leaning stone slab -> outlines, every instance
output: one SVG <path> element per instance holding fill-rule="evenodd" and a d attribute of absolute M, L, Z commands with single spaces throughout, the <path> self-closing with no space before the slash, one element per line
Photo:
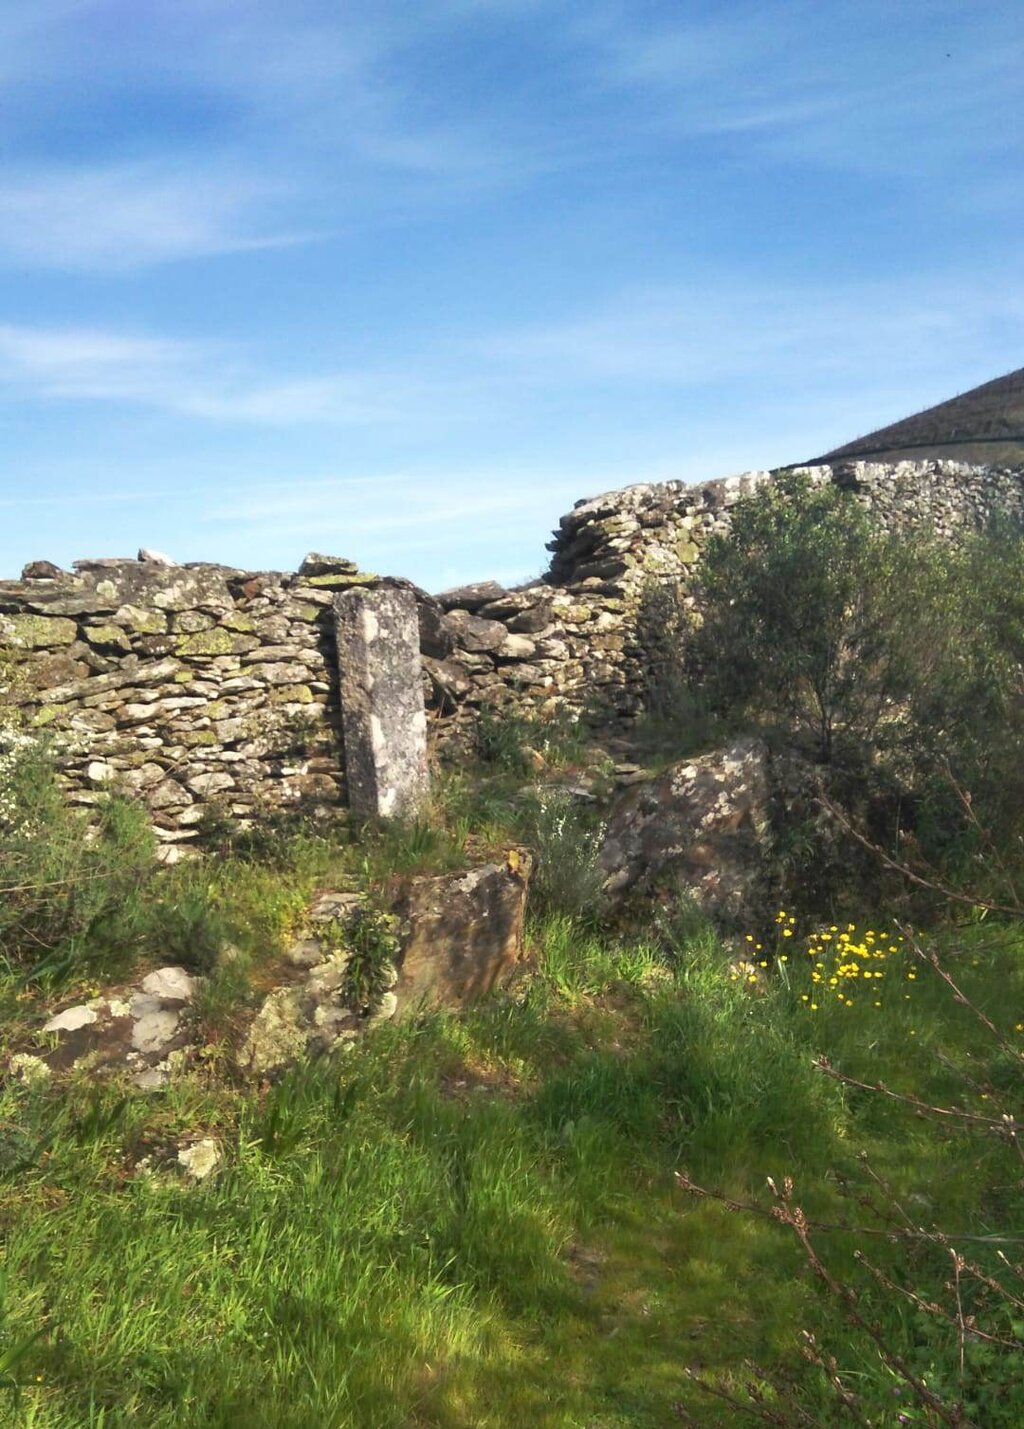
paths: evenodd
<path fill-rule="evenodd" d="M 385 819 L 414 817 L 424 806 L 429 794 L 425 713 L 416 600 L 411 590 L 382 586 L 373 589 L 359 588 L 341 593 L 333 599 L 349 804 L 357 814 Z"/>

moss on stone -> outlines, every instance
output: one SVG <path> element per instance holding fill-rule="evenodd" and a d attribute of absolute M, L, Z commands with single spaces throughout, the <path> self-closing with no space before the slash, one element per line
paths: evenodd
<path fill-rule="evenodd" d="M 184 657 L 195 656 L 214 657 L 233 653 L 234 645 L 234 637 L 231 632 L 222 628 L 215 628 L 184 636 L 174 644 L 176 653 Z"/>
<path fill-rule="evenodd" d="M 231 613 L 224 617 L 221 622 L 223 628 L 239 633 L 251 634 L 255 632 L 255 624 L 251 618 L 241 613 Z"/>
<path fill-rule="evenodd" d="M 319 576 L 303 577 L 306 584 L 312 587 L 328 589 L 342 589 L 355 586 L 364 586 L 376 583 L 381 578 L 374 573 L 364 572 L 356 574 L 343 574 L 339 573 Z"/>
<path fill-rule="evenodd" d="M 300 684 L 275 687 L 269 691 L 267 703 L 271 705 L 286 704 L 309 704 L 313 702 L 315 696 L 309 686 Z"/>
<path fill-rule="evenodd" d="M 72 619 L 32 614 L 16 614 L 2 619 L 0 624 L 6 630 L 9 643 L 16 648 L 35 649 L 71 645 L 77 638 L 77 625 Z"/>
<path fill-rule="evenodd" d="M 130 648 L 130 643 L 126 634 L 120 627 L 110 624 L 95 626 L 86 626 L 83 631 L 84 637 L 89 644 L 99 648 L 117 650 L 127 652 Z"/>

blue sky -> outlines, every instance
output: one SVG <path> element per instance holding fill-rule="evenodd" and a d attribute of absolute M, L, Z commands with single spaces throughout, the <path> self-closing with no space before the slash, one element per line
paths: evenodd
<path fill-rule="evenodd" d="M 254 568 L 293 569 L 307 549 L 327 550 L 437 589 L 473 577 L 524 580 L 542 571 L 550 529 L 575 500 L 639 480 L 700 479 L 805 458 L 1024 363 L 1023 27 L 1019 4 L 972 0 L 428 0 L 0 0 L 0 575 L 12 576 L 27 559 L 133 554 L 139 545 Z"/>

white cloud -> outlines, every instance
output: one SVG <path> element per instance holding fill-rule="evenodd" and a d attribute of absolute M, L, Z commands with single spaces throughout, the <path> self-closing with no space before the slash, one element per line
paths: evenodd
<path fill-rule="evenodd" d="M 301 241 L 301 234 L 277 231 L 265 215 L 281 204 L 282 186 L 219 167 L 181 166 L 152 162 L 91 169 L 44 170 L 0 177 L 0 252 L 24 264 L 93 270 L 129 269 L 164 262 Z"/>
<path fill-rule="evenodd" d="M 479 406 L 482 384 L 474 375 L 437 373 L 428 362 L 392 369 L 365 367 L 351 371 L 334 370 L 291 378 L 267 377 L 226 344 L 184 341 L 82 328 L 53 329 L 0 324 L 0 394 L 18 400 L 105 402 L 144 406 L 191 418 L 243 426 L 287 427 L 314 424 L 343 427 L 393 427 L 412 424 L 424 430 L 462 415 L 471 419 Z"/>

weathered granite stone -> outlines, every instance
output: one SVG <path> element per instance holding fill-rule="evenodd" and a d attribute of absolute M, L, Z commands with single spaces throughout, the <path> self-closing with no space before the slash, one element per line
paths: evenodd
<path fill-rule="evenodd" d="M 22 580 L 53 580 L 67 574 L 61 567 L 49 561 L 43 560 L 28 562 L 23 568 L 21 574 Z"/>
<path fill-rule="evenodd" d="M 355 589 L 335 597 L 334 607 L 347 778 L 351 808 L 358 814 L 388 819 L 413 817 L 423 809 L 429 795 L 425 715 L 416 605 L 411 591 L 382 586 L 374 590 Z"/>
<path fill-rule="evenodd" d="M 190 1001 L 194 993 L 194 982 L 185 969 L 177 965 L 170 965 L 148 973 L 142 982 L 143 992 L 158 999 L 162 1004 L 178 1004 Z"/>
<path fill-rule="evenodd" d="M 135 1021 L 132 1031 L 132 1045 L 135 1050 L 145 1053 L 160 1052 L 174 1037 L 178 1029 L 179 1019 L 178 1013 L 171 1009 L 157 1008 L 159 1009 L 145 1012 Z"/>
<path fill-rule="evenodd" d="M 439 603 L 428 596 L 418 601 L 418 614 L 421 654 L 426 657 L 443 660 L 452 652 L 455 643 L 454 634 Z"/>
<path fill-rule="evenodd" d="M 51 1017 L 44 1025 L 42 1031 L 47 1032 L 53 1032 L 74 1031 L 96 1022 L 98 1013 L 93 1009 L 83 1004 L 71 1007 Z"/>
<path fill-rule="evenodd" d="M 399 980 L 394 990 L 396 1011 L 402 1016 L 428 1005 L 460 1005 L 485 994 L 506 980 L 522 956 L 522 939 L 527 887 L 533 863 L 526 852 L 517 850 L 515 858 L 503 865 L 491 864 L 468 871 L 414 880 L 396 906 L 404 932 L 399 960 Z"/>
<path fill-rule="evenodd" d="M 460 610 L 473 612 L 489 602 L 495 601 L 506 594 L 505 588 L 496 582 L 487 580 L 455 588 L 439 593 L 435 599 L 444 611 Z"/>
<path fill-rule="evenodd" d="M 456 643 L 461 649 L 474 653 L 492 653 L 500 651 L 510 637 L 505 625 L 500 621 L 484 619 L 461 609 L 454 609 L 447 614 L 446 623 L 453 635 Z"/>
<path fill-rule="evenodd" d="M 352 574 L 358 570 L 356 563 L 346 558 L 310 552 L 306 555 L 299 567 L 298 573 L 299 577 L 309 577 L 342 574 Z"/>
<path fill-rule="evenodd" d="M 680 763 L 656 779 L 633 785 L 624 793 L 609 815 L 598 862 L 605 874 L 605 891 L 613 897 L 634 889 L 649 891 L 665 878 L 689 892 L 701 907 L 727 925 L 749 924 L 763 915 L 767 889 L 768 857 L 772 842 L 768 749 L 761 740 L 747 738 L 714 753 Z"/>

